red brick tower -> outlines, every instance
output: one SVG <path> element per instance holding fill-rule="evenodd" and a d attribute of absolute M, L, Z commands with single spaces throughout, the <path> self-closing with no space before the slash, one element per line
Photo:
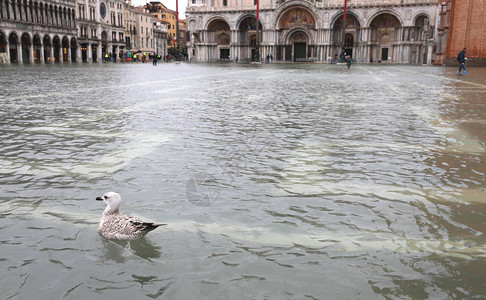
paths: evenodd
<path fill-rule="evenodd" d="M 486 66 L 486 0 L 457 0 L 447 1 L 442 1 L 452 4 L 450 11 L 450 17 L 449 36 L 447 42 L 446 58 L 445 62 L 448 66 L 457 64 L 456 56 L 463 48 L 467 48 L 468 65 Z"/>

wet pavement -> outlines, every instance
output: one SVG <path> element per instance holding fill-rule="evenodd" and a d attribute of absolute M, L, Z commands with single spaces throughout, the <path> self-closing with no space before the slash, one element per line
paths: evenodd
<path fill-rule="evenodd" d="M 386 65 L 353 65 L 349 71 L 342 65 L 298 64 L 242 65 L 234 64 L 106 64 L 1 66 L 0 106 L 0 269 L 0 299 L 99 299 L 128 298 L 203 299 L 486 299 L 486 68 L 470 68 L 467 76 L 457 76 L 454 68 Z M 169 223 L 132 245 L 133 252 L 125 251 L 125 243 L 106 240 L 95 231 L 104 205 L 94 199 L 110 190 L 122 195 L 122 212 L 130 212 L 150 221 Z"/>

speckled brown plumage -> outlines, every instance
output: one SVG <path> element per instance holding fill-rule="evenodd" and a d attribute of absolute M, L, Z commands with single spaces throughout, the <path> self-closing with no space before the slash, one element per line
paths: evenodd
<path fill-rule="evenodd" d="M 119 208 L 121 204 L 121 198 L 118 193 L 108 192 L 102 197 L 97 197 L 96 200 L 104 201 L 107 205 L 104 211 L 98 227 L 98 232 L 107 239 L 129 240 L 128 241 L 140 238 L 144 236 L 149 232 L 157 228 L 158 227 L 167 224 L 156 224 L 142 221 L 139 217 L 131 215 L 123 215 L 119 213 Z"/>

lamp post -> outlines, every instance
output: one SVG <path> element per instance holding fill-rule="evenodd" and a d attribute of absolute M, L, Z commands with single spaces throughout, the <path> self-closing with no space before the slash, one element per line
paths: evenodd
<path fill-rule="evenodd" d="M 176 60 L 181 60 L 180 53 L 180 48 L 181 50 L 180 43 L 179 26 L 178 2 L 178 0 L 176 0 L 176 41 L 177 45 Z"/>
<path fill-rule="evenodd" d="M 341 61 L 343 62 L 345 58 L 345 38 L 347 22 L 346 20 L 347 16 L 347 0 L 344 0 L 344 9 L 342 27 L 343 27 L 342 32 L 342 41 Z"/>
<path fill-rule="evenodd" d="M 260 44 L 259 25 L 259 0 L 256 0 L 256 59 L 258 63 L 260 61 L 260 57 L 259 48 Z"/>

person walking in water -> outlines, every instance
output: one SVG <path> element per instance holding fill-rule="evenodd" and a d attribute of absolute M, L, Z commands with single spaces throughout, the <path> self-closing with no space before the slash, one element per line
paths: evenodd
<path fill-rule="evenodd" d="M 157 55 L 155 52 L 153 55 L 153 66 L 156 66 L 157 64 L 157 58 L 158 60 Z"/>
<path fill-rule="evenodd" d="M 457 74 L 460 74 L 462 69 L 463 69 L 463 74 L 467 74 L 466 69 L 466 68 L 465 64 L 467 59 L 466 56 L 466 48 L 465 48 L 458 54 L 457 59 L 459 63 L 459 68 L 457 72 Z"/>
<path fill-rule="evenodd" d="M 349 69 L 350 69 L 352 61 L 350 54 L 349 56 L 348 54 L 345 58 L 348 70 Z"/>

